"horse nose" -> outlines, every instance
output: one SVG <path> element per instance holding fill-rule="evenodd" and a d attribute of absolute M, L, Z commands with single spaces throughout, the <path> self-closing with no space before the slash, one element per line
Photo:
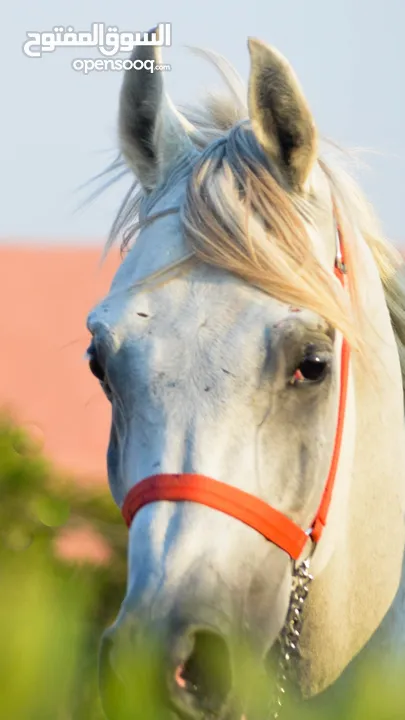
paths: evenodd
<path fill-rule="evenodd" d="M 182 716 L 193 718 L 222 716 L 232 690 L 233 682 L 230 650 L 226 639 L 220 634 L 211 629 L 198 629 L 187 633 L 181 638 L 174 656 L 173 670 L 169 676 L 169 689 L 172 702 L 180 712 Z"/>
<path fill-rule="evenodd" d="M 164 717 L 170 706 L 181 718 L 221 717 L 231 692 L 233 683 L 230 651 L 226 639 L 219 633 L 212 629 L 199 628 L 182 632 L 162 643 L 159 652 L 160 656 L 153 669 L 145 666 L 151 664 L 152 654 L 142 654 L 142 658 L 128 658 L 128 644 L 123 657 L 119 640 L 120 632 L 108 630 L 102 637 L 99 656 L 99 681 L 101 700 L 105 715 L 110 720 L 133 718 L 140 717 L 139 712 L 153 701 L 154 708 L 151 717 Z M 148 681 L 152 683 L 152 687 L 147 688 Z"/>

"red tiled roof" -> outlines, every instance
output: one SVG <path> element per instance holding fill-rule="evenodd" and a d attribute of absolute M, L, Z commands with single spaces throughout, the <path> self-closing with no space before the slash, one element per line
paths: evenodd
<path fill-rule="evenodd" d="M 101 247 L 48 247 L 8 245 L 0 248 L 0 406 L 11 410 L 15 418 L 42 439 L 44 453 L 57 467 L 85 480 L 106 482 L 106 453 L 109 429 L 109 407 L 96 381 L 90 374 L 84 355 L 89 342 L 89 337 L 85 324 L 88 311 L 107 290 L 114 272 L 120 261 L 118 252 L 113 252 L 100 269 Z"/>

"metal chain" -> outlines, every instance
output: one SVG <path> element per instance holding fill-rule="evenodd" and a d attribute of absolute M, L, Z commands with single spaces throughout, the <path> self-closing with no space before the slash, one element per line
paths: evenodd
<path fill-rule="evenodd" d="M 271 716 L 271 720 L 279 720 L 280 716 L 280 711 L 282 707 L 286 692 L 286 686 L 291 670 L 291 661 L 293 657 L 299 653 L 299 639 L 301 634 L 303 621 L 303 609 L 313 577 L 309 572 L 310 562 L 309 558 L 294 569 L 293 576 L 293 582 L 289 609 L 287 615 L 286 621 L 278 640 L 280 654 L 278 663 L 275 708 L 272 712 Z"/>

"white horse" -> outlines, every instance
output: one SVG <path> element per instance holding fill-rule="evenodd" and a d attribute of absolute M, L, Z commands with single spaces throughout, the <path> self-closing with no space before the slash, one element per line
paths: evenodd
<path fill-rule="evenodd" d="M 290 615 L 293 581 L 310 555 L 313 583 L 304 570 L 300 586 L 307 590 L 298 652 L 291 658 L 296 684 L 304 703 L 334 685 L 355 657 L 364 658 L 372 638 L 391 658 L 405 642 L 405 583 L 403 567 L 405 536 L 405 451 L 403 386 L 405 366 L 405 295 L 398 277 L 403 264 L 398 252 L 382 237 L 372 211 L 352 178 L 332 160 L 320 159 L 317 129 L 304 95 L 288 62 L 275 50 L 256 40 L 249 40 L 251 64 L 247 108 L 241 82 L 221 57 L 210 56 L 228 83 L 230 98 L 211 98 L 204 107 L 178 112 L 165 93 L 162 73 L 131 69 L 125 73 L 120 102 L 119 133 L 123 161 L 136 178 L 115 222 L 110 242 L 124 230 L 124 245 L 137 236 L 114 278 L 111 291 L 88 316 L 90 368 L 101 382 L 113 410 L 107 469 L 112 495 L 120 508 L 145 478 L 177 475 L 183 486 L 177 499 L 159 491 L 130 518 L 128 588 L 119 616 L 104 636 L 101 653 L 102 672 L 121 679 L 128 701 L 138 679 L 125 673 L 122 648 L 135 652 L 148 632 L 159 638 L 163 671 L 157 681 L 170 717 L 251 717 L 246 694 L 243 707 L 235 702 L 235 637 L 264 666 L 271 650 L 277 655 L 286 644 L 285 624 Z M 243 501 L 235 514 L 187 494 L 189 478 L 224 484 L 234 498 L 243 490 L 301 534 L 313 526 L 333 456 L 336 463 L 330 505 L 322 535 L 290 552 L 243 517 Z M 136 47 L 133 59 L 160 61 L 156 47 Z M 341 363 L 342 342 L 351 348 L 346 372 Z M 339 408 L 341 415 L 342 445 L 335 450 Z M 221 663 L 221 671 L 207 661 L 210 650 Z M 335 268 L 347 271 L 345 284 L 340 284 Z M 348 394 L 340 404 L 345 372 Z M 340 262 L 341 241 L 344 246 L 346 269 Z"/>

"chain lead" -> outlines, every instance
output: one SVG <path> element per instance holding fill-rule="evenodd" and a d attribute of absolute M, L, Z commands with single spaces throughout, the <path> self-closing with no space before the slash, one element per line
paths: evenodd
<path fill-rule="evenodd" d="M 280 652 L 277 672 L 277 676 L 275 706 L 271 716 L 271 720 L 279 720 L 281 710 L 286 692 L 286 684 L 291 671 L 291 658 L 299 653 L 299 639 L 301 634 L 303 621 L 303 609 L 313 577 L 309 572 L 310 560 L 308 559 L 295 568 L 293 575 L 293 580 L 290 604 L 285 624 L 278 640 Z"/>

